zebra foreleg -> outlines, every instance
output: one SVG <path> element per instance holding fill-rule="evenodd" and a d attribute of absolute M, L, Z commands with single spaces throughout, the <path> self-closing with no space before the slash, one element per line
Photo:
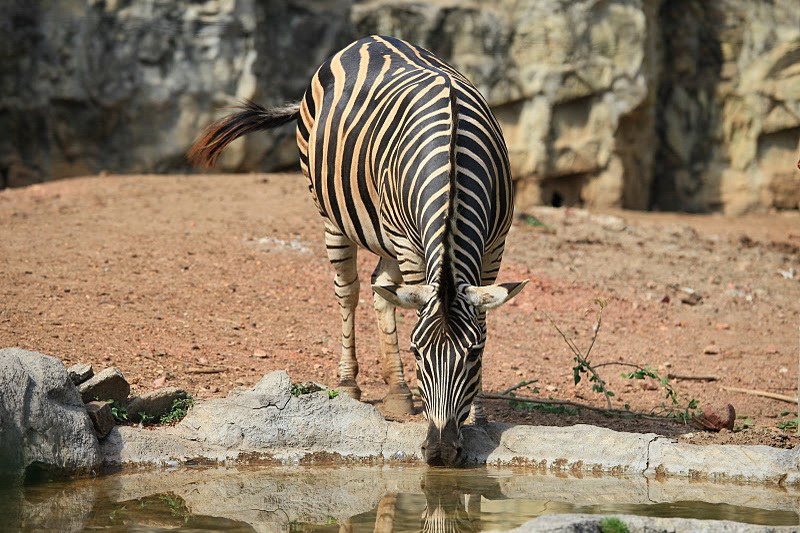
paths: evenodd
<path fill-rule="evenodd" d="M 504 240 L 482 257 L 483 268 L 481 279 L 481 285 L 489 285 L 495 283 L 500 266 L 503 254 L 505 241 Z M 466 423 L 472 425 L 482 425 L 489 422 L 483 410 L 482 383 L 482 379 L 483 365 L 481 364 L 479 380 L 476 395 L 473 401 Z M 484 313 L 479 318 L 482 327 L 485 331 L 486 326 Z"/>
<path fill-rule="evenodd" d="M 334 284 L 335 295 L 341 311 L 342 327 L 342 353 L 339 365 L 339 382 L 336 388 L 357 400 L 360 400 L 361 392 L 356 380 L 359 368 L 355 350 L 355 312 L 359 297 L 359 283 L 356 260 L 357 256 L 357 245 L 350 240 L 330 224 L 326 224 L 325 238 L 328 257 L 335 271 Z"/>
<path fill-rule="evenodd" d="M 389 390 L 384 399 L 384 406 L 388 412 L 396 414 L 413 414 L 413 405 L 411 393 L 404 379 L 403 366 L 399 351 L 396 324 L 395 306 L 390 303 L 376 293 L 373 293 L 373 303 L 378 325 L 382 358 L 381 363 L 383 380 L 389 385 Z M 385 285 L 402 283 L 403 279 L 397 261 L 391 261 L 381 258 L 372 276 L 372 284 Z"/>

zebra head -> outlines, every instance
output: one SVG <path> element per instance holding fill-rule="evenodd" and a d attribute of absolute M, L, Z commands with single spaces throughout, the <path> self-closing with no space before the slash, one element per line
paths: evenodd
<path fill-rule="evenodd" d="M 485 311 L 498 307 L 516 295 L 525 286 L 525 282 L 485 286 L 455 285 L 452 290 L 443 290 L 437 285 L 411 285 L 373 286 L 374 291 L 396 306 L 417 309 L 418 319 L 411 336 L 411 347 L 416 359 L 417 379 L 428 424 L 427 436 L 422 446 L 422 452 L 427 464 L 435 466 L 456 466 L 463 458 L 461 453 L 463 441 L 461 429 L 469 414 L 471 405 L 480 388 L 482 356 L 486 337 Z"/>

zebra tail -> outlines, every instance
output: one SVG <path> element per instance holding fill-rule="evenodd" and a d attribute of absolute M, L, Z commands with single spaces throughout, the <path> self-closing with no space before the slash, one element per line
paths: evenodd
<path fill-rule="evenodd" d="M 233 141 L 240 137 L 253 132 L 277 127 L 297 119 L 300 113 L 300 102 L 274 108 L 265 108 L 249 100 L 245 100 L 241 105 L 234 107 L 241 110 L 212 123 L 205 129 L 198 140 L 193 144 L 188 153 L 188 159 L 191 165 L 208 167 L 213 165 L 224 148 Z"/>

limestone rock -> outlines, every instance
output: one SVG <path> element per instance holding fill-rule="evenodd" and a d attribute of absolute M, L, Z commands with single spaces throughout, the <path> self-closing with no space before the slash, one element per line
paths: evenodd
<path fill-rule="evenodd" d="M 150 430 L 127 426 L 116 426 L 102 444 L 105 463 L 110 466 L 179 464 L 183 461 L 256 461 L 267 459 L 280 462 L 353 462 L 402 463 L 422 461 L 420 447 L 426 433 L 425 424 L 388 422 L 371 406 L 342 395 L 331 399 L 325 390 L 293 397 L 288 373 L 279 371 L 267 375 L 252 388 L 233 390 L 227 397 L 198 402 L 182 422 L 172 427 Z M 464 429 L 464 464 L 529 465 L 544 471 L 565 473 L 606 472 L 620 475 L 675 476 L 743 482 L 762 482 L 795 486 L 800 478 L 798 467 L 798 450 L 775 449 L 767 446 L 689 445 L 652 434 L 626 433 L 581 424 L 568 427 L 525 426 L 492 423 L 476 427 L 467 425 Z"/>
<path fill-rule="evenodd" d="M 80 385 L 79 390 L 84 402 L 96 400 L 114 400 L 121 403 L 125 403 L 130 392 L 130 386 L 120 371 L 113 366 L 102 371 Z"/>
<path fill-rule="evenodd" d="M 104 439 L 115 425 L 115 421 L 112 414 L 110 406 L 107 402 L 97 401 L 85 403 L 85 407 L 94 427 L 96 433 L 99 439 Z"/>
<path fill-rule="evenodd" d="M 52 357 L 17 348 L 0 349 L 0 476 L 20 480 L 23 476 L 34 479 L 41 475 L 59 475 L 81 470 L 87 471 L 98 465 L 101 460 L 98 443 L 78 392 L 69 377 L 62 363 Z"/>
<path fill-rule="evenodd" d="M 284 370 L 265 375 L 253 388 L 233 391 L 225 398 L 210 400 L 195 406 L 178 427 L 192 431 L 192 438 L 199 443 L 224 448 L 257 452 L 287 450 L 298 452 L 348 455 L 353 457 L 379 455 L 382 445 L 386 440 L 388 424 L 374 407 L 352 399 L 345 394 L 330 399 L 326 390 L 296 397 L 291 395 L 289 376 Z"/>
<path fill-rule="evenodd" d="M 67 371 L 72 382 L 77 386 L 91 378 L 94 374 L 92 365 L 83 363 L 76 363 L 68 368 Z"/>
<path fill-rule="evenodd" d="M 137 423 L 141 418 L 140 414 L 143 413 L 157 420 L 169 411 L 173 404 L 174 400 L 187 398 L 188 394 L 184 391 L 175 387 L 166 387 L 142 395 L 131 400 L 128 406 L 128 412 L 130 420 Z"/>

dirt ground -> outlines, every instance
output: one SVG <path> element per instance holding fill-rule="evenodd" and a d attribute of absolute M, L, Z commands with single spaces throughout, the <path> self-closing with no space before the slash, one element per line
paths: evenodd
<path fill-rule="evenodd" d="M 325 256 L 321 225 L 302 178 L 296 174 L 255 174 L 230 176 L 112 176 L 80 178 L 0 192 L 0 346 L 19 346 L 59 357 L 66 363 L 89 362 L 98 370 L 115 364 L 131 382 L 135 393 L 167 385 L 178 385 L 199 398 L 222 395 L 235 386 L 250 386 L 268 371 L 287 368 L 294 381 L 315 381 L 334 386 L 339 347 L 339 317 L 332 290 L 332 272 Z M 603 416 L 583 410 L 580 414 L 514 408 L 504 401 L 487 401 L 493 420 L 558 425 L 589 423 L 630 431 L 654 431 L 694 442 L 761 443 L 784 447 L 798 444 L 797 438 L 777 427 L 794 418 L 782 412 L 795 410 L 793 404 L 724 390 L 722 386 L 761 390 L 794 397 L 797 392 L 800 308 L 800 214 L 778 213 L 735 218 L 635 212 L 589 213 L 580 209 L 534 209 L 537 222 L 521 213 L 511 231 L 500 281 L 532 280 L 515 300 L 489 315 L 489 337 L 484 362 L 484 389 L 496 393 L 527 379 L 536 379 L 539 395 L 603 406 L 603 400 L 586 381 L 574 385 L 572 353 L 546 317 L 550 317 L 583 349 L 591 338 L 599 297 L 608 300 L 591 362 L 626 362 L 653 366 L 660 375 L 711 376 L 717 381 L 672 380 L 683 402 L 696 398 L 702 406 L 733 404 L 739 417 L 736 432 L 706 433 L 690 425 Z M 379 405 L 386 388 L 380 379 L 378 345 L 368 281 L 376 259 L 364 252 L 359 258 L 363 298 L 357 312 L 360 382 L 366 399 Z M 622 367 L 608 366 L 598 369 L 614 392 L 613 405 L 646 412 L 665 401 L 661 387 L 621 378 Z M 399 319 L 401 346 L 405 347 L 415 316 L 403 310 Z M 406 375 L 413 386 L 412 355 L 405 350 Z"/>

